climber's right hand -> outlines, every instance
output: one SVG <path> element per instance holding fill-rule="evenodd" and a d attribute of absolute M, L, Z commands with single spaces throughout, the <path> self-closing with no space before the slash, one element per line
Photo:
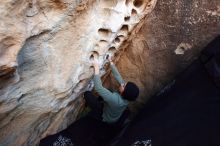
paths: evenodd
<path fill-rule="evenodd" d="M 110 54 L 108 57 L 108 62 L 109 60 L 110 64 L 113 64 L 112 57 Z"/>

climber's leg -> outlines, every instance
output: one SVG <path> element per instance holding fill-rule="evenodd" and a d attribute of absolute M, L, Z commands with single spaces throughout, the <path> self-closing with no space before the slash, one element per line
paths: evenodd
<path fill-rule="evenodd" d="M 91 116 L 91 117 L 96 119 L 102 121 L 102 118 L 103 106 L 102 102 L 98 101 L 98 98 L 91 93 L 93 92 L 87 91 L 84 93 L 84 98 L 86 102 L 86 105 L 91 108 L 91 112 L 89 112 L 89 116 Z"/>

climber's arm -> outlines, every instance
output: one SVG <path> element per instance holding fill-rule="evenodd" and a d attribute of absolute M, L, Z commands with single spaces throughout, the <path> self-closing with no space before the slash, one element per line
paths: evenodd
<path fill-rule="evenodd" d="M 118 70 L 112 61 L 110 61 L 110 65 L 113 75 L 117 82 L 121 85 L 125 83 L 125 82 L 121 76 Z"/>
<path fill-rule="evenodd" d="M 98 63 L 94 63 L 93 65 L 95 70 L 94 81 L 94 86 L 96 91 L 103 99 L 105 101 L 108 103 L 114 103 L 115 101 L 115 97 L 113 93 L 107 89 L 102 86 L 101 77 L 100 79 L 99 72 L 99 67 Z"/>
<path fill-rule="evenodd" d="M 95 75 L 94 78 L 94 86 L 96 91 L 103 99 L 105 101 L 108 103 L 114 103 L 115 101 L 115 95 L 110 91 L 102 86 L 102 83 L 99 75 Z"/>

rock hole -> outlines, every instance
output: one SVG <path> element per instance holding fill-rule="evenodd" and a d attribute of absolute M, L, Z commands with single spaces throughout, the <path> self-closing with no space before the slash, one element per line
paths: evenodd
<path fill-rule="evenodd" d="M 89 72 L 93 74 L 94 70 L 94 66 L 90 66 L 89 68 Z"/>
<path fill-rule="evenodd" d="M 90 56 L 90 61 L 95 61 L 93 60 L 98 59 L 99 55 L 100 54 L 96 51 L 92 51 L 91 55 Z"/>
<path fill-rule="evenodd" d="M 107 50 L 111 53 L 115 53 L 117 51 L 115 47 L 113 46 L 111 47 Z"/>
<path fill-rule="evenodd" d="M 124 17 L 124 21 L 126 21 L 126 22 L 130 20 L 130 16 L 126 16 L 128 17 Z"/>
<path fill-rule="evenodd" d="M 107 42 L 106 40 L 100 40 L 100 42 L 104 43 L 108 43 Z"/>
<path fill-rule="evenodd" d="M 33 7 L 33 4 L 30 2 L 29 1 L 28 7 L 31 8 Z"/>
<path fill-rule="evenodd" d="M 121 39 L 122 37 L 122 39 L 126 36 L 122 35 L 117 36 Z"/>
<path fill-rule="evenodd" d="M 134 15 L 132 16 L 137 15 L 137 11 L 134 9 L 132 9 L 131 14 Z"/>
<path fill-rule="evenodd" d="M 98 31 L 99 35 L 106 37 L 108 37 L 111 32 L 109 29 L 100 28 Z"/>
<path fill-rule="evenodd" d="M 134 4 L 135 7 L 141 7 L 143 4 L 143 0 L 134 0 L 133 4 Z"/>
<path fill-rule="evenodd" d="M 123 25 L 120 30 L 124 32 L 128 32 L 129 28 L 128 29 L 128 25 Z"/>
<path fill-rule="evenodd" d="M 114 41 L 114 42 L 119 43 L 120 43 L 120 38 L 118 37 L 116 37 Z"/>

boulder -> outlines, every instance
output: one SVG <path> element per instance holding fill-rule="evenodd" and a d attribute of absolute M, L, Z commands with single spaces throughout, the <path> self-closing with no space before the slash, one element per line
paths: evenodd
<path fill-rule="evenodd" d="M 133 29 L 147 14 L 151 12 L 156 4 L 156 0 L 81 0 L 5 0 L 0 2 L 0 87 L 0 145 L 5 146 L 16 146 L 20 145 L 27 146 L 37 145 L 40 139 L 48 135 L 53 134 L 63 129 L 75 120 L 84 103 L 81 93 L 85 91 L 90 83 L 93 73 L 93 69 L 91 66 L 91 61 L 96 58 L 98 59 L 100 64 L 102 75 L 105 74 L 106 55 L 113 55 L 119 50 L 122 43 L 128 39 Z"/>

